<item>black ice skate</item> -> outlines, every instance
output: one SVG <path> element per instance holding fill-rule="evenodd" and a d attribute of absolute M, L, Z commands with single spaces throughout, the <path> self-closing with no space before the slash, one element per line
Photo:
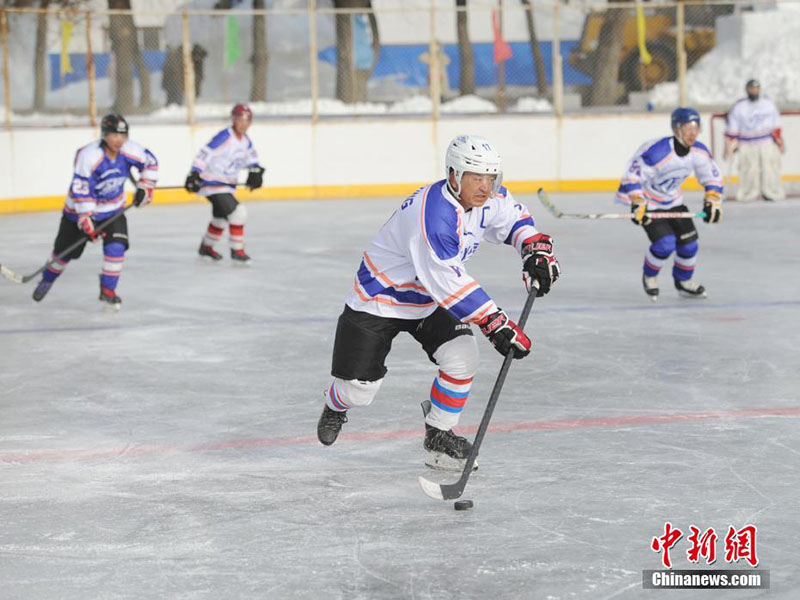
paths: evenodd
<path fill-rule="evenodd" d="M 223 258 L 221 254 L 215 251 L 213 247 L 206 245 L 201 243 L 199 248 L 198 253 L 201 257 L 213 259 L 211 260 L 215 261 L 219 261 Z"/>
<path fill-rule="evenodd" d="M 99 299 L 104 307 L 108 306 L 117 311 L 120 310 L 122 301 L 120 297 L 116 294 L 115 290 L 104 288 L 101 282 Z"/>
<path fill-rule="evenodd" d="M 643 274 L 642 281 L 645 293 L 650 297 L 651 301 L 656 302 L 658 298 L 659 293 L 659 289 L 657 277 L 649 277 Z"/>
<path fill-rule="evenodd" d="M 319 441 L 324 445 L 328 446 L 333 444 L 337 438 L 342 427 L 348 420 L 346 415 L 347 411 L 335 411 L 330 408 L 326 404 L 318 422 L 317 432 Z"/>
<path fill-rule="evenodd" d="M 703 299 L 707 298 L 706 291 L 703 286 L 691 280 L 682 281 L 674 279 L 675 287 L 678 291 L 680 296 L 687 298 L 699 298 Z"/>
<path fill-rule="evenodd" d="M 34 291 L 32 296 L 35 301 L 39 302 L 45 297 L 52 285 L 53 285 L 54 281 L 49 281 L 42 279 L 37 286 Z"/>
<path fill-rule="evenodd" d="M 237 250 L 231 249 L 231 259 L 239 262 L 243 264 L 250 262 L 251 258 L 249 255 L 248 256 L 242 248 Z"/>
<path fill-rule="evenodd" d="M 426 433 L 423 446 L 426 451 L 425 465 L 434 469 L 450 471 L 462 471 L 466 463 L 467 458 L 472 448 L 472 444 L 465 438 L 454 434 L 452 430 L 442 430 L 425 423 Z M 478 465 L 476 460 L 472 469 L 477 471 Z"/>

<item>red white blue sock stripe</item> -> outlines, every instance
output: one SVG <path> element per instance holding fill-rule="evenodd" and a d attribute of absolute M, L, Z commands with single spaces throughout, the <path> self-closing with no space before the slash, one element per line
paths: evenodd
<path fill-rule="evenodd" d="M 467 400 L 473 379 L 472 377 L 465 379 L 458 379 L 450 376 L 440 370 L 431 387 L 430 399 L 433 407 L 451 413 L 460 413 Z"/>
<path fill-rule="evenodd" d="M 328 398 L 330 405 L 334 410 L 343 411 L 348 410 L 350 407 L 340 399 L 340 397 L 336 390 L 335 383 L 334 381 L 330 387 L 328 391 Z"/>

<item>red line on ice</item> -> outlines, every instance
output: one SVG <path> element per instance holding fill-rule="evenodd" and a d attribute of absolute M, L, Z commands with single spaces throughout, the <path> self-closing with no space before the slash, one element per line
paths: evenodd
<path fill-rule="evenodd" d="M 723 419 L 739 419 L 773 417 L 800 417 L 800 406 L 740 409 L 682 414 L 623 416 L 508 423 L 501 423 L 489 426 L 489 431 L 498 433 L 522 431 L 547 431 L 595 427 L 622 427 L 704 421 Z M 80 449 L 0 454 L 0 463 L 16 463 L 57 460 L 88 460 L 128 456 L 156 455 L 178 452 L 210 452 L 230 450 L 288 446 L 302 446 L 318 444 L 316 435 L 221 441 L 181 446 L 159 445 L 149 445 L 115 448 L 104 450 Z M 421 436 L 421 428 L 380 432 L 373 431 L 341 434 L 339 441 L 368 441 L 415 438 Z M 474 434 L 477 430 L 477 425 L 456 428 L 459 433 Z"/>

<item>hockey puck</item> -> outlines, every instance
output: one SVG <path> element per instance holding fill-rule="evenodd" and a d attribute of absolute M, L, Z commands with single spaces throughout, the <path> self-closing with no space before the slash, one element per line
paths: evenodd
<path fill-rule="evenodd" d="M 473 501 L 469 500 L 459 500 L 454 503 L 454 509 L 457 511 L 464 511 L 473 508 Z"/>

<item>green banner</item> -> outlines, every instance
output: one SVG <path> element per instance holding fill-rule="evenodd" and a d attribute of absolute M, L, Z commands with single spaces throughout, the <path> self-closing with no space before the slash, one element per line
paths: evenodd
<path fill-rule="evenodd" d="M 226 20 L 225 53 L 225 68 L 229 67 L 240 58 L 241 52 L 239 34 L 239 23 L 235 16 L 228 16 Z"/>

